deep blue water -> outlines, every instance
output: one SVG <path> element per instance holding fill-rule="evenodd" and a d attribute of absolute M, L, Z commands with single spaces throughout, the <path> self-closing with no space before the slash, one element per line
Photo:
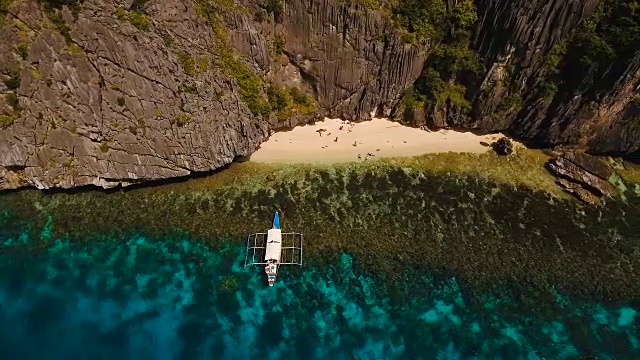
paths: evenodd
<path fill-rule="evenodd" d="M 150 238 L 136 233 L 110 238 L 97 234 L 86 242 L 52 238 L 52 220 L 45 228 L 34 233 L 27 224 L 4 223 L 0 228 L 0 351 L 4 359 L 213 359 L 284 358 L 382 359 L 405 358 L 450 359 L 575 359 L 588 355 L 602 359 L 639 359 L 639 309 L 626 305 L 607 305 L 556 294 L 553 299 L 537 299 L 535 293 L 504 297 L 496 291 L 470 298 L 464 286 L 454 277 L 436 280 L 428 274 L 410 274 L 406 280 L 413 289 L 411 296 L 390 296 L 389 285 L 357 272 L 358 259 L 344 253 L 336 261 L 322 266 L 283 269 L 275 287 L 268 288 L 259 268 L 243 269 L 244 251 L 241 239 L 228 239 L 221 248 L 214 250 L 202 242 L 183 237 Z M 540 307 L 525 305 L 540 303 Z"/>

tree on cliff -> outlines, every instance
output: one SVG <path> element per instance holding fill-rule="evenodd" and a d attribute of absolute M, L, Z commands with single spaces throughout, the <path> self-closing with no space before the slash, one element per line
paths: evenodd
<path fill-rule="evenodd" d="M 470 38 L 478 18 L 476 6 L 472 0 L 462 0 L 448 10 L 444 1 L 431 1 L 439 3 L 430 8 L 428 3 L 414 2 L 410 3 L 412 11 L 402 12 L 403 16 L 412 16 L 422 21 L 429 21 L 431 16 L 437 15 L 439 19 L 433 22 L 435 30 L 429 33 L 423 32 L 417 32 L 416 39 L 423 39 L 427 38 L 437 43 L 433 47 L 422 74 L 417 80 L 413 89 L 407 96 L 405 103 L 408 107 L 421 106 L 426 103 L 436 106 L 444 106 L 449 102 L 463 108 L 470 108 L 470 103 L 465 97 L 465 85 L 456 82 L 458 74 L 463 71 L 478 72 L 482 68 L 476 53 L 470 49 Z"/>

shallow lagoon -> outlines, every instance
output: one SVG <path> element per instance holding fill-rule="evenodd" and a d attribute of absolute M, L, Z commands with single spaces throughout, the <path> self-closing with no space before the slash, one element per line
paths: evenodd
<path fill-rule="evenodd" d="M 1 347 L 20 358 L 173 358 L 321 357 L 378 359 L 383 358 L 501 358 L 505 359 L 572 358 L 589 355 L 605 358 L 638 358 L 639 281 L 640 199 L 633 193 L 599 207 L 587 207 L 563 196 L 493 178 L 446 171 L 435 172 L 402 163 L 380 165 L 266 168 L 244 163 L 211 177 L 161 186 L 113 192 L 81 191 L 72 194 L 20 191 L 1 195 L 0 260 Z M 283 269 L 276 287 L 269 289 L 259 268 L 244 269 L 244 238 L 248 232 L 267 229 L 274 209 L 282 210 L 282 226 L 305 233 L 305 267 Z"/>

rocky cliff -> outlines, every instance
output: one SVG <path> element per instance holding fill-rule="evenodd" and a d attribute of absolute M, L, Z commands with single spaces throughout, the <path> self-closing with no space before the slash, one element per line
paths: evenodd
<path fill-rule="evenodd" d="M 487 131 L 502 130 L 549 145 L 572 146 L 595 152 L 632 153 L 640 150 L 640 54 L 637 34 L 628 36 L 627 43 L 613 47 L 614 54 L 585 63 L 570 57 L 585 49 L 575 30 L 588 26 L 599 40 L 612 31 L 605 27 L 621 16 L 610 3 L 627 3 L 613 0 L 477 0 L 380 1 L 376 0 L 186 0 L 0 0 L 0 93 L 0 189 L 24 186 L 71 187 L 92 184 L 104 187 L 179 176 L 215 169 L 253 152 L 274 128 L 289 127 L 324 116 L 364 119 L 374 114 L 392 116 L 414 125 L 459 126 Z"/>

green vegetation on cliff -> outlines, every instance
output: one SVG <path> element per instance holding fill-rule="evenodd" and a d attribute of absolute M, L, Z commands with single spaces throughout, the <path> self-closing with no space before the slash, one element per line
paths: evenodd
<path fill-rule="evenodd" d="M 239 57 L 235 53 L 233 47 L 229 44 L 228 35 L 221 18 L 219 9 L 238 10 L 235 4 L 226 0 L 215 1 L 209 0 L 196 0 L 198 14 L 208 22 L 214 34 L 216 43 L 214 50 L 216 57 L 216 64 L 224 74 L 234 79 L 239 88 L 239 93 L 240 97 L 254 115 L 267 115 L 271 110 L 270 105 L 263 94 L 263 89 L 264 83 L 260 76 Z"/>
<path fill-rule="evenodd" d="M 122 7 L 118 7 L 116 12 L 119 19 L 128 21 L 132 25 L 138 29 L 144 31 L 149 31 L 150 27 L 150 21 L 148 17 L 140 10 L 126 10 Z M 142 4 L 138 4 L 136 8 L 141 10 Z"/>
<path fill-rule="evenodd" d="M 222 8 L 234 11 L 245 11 L 227 0 L 197 0 L 198 14 L 206 19 L 212 29 L 216 39 L 216 43 L 214 51 L 216 56 L 216 63 L 222 72 L 236 81 L 240 97 L 253 114 L 266 116 L 274 112 L 279 119 L 284 119 L 296 114 L 310 115 L 315 111 L 315 105 L 309 97 L 303 94 L 296 88 L 285 89 L 269 84 L 237 54 L 229 43 L 229 36 L 217 9 Z M 267 4 L 269 12 L 276 12 L 278 1 L 272 1 Z M 276 50 L 280 52 L 284 44 L 284 39 L 276 37 Z"/>
<path fill-rule="evenodd" d="M 549 73 L 542 89 L 547 100 L 558 92 L 572 98 L 575 94 L 584 92 L 588 88 L 592 89 L 586 96 L 594 96 L 601 90 L 610 89 L 625 70 L 625 65 L 634 55 L 640 47 L 640 3 L 636 0 L 603 0 L 593 15 L 583 23 L 568 42 L 557 45 L 546 58 L 545 65 Z"/>
<path fill-rule="evenodd" d="M 294 87 L 287 88 L 271 85 L 267 91 L 268 100 L 272 109 L 280 120 L 285 120 L 296 114 L 309 115 L 314 113 L 315 109 L 315 105 L 311 99 L 300 91 L 298 88 Z"/>
<path fill-rule="evenodd" d="M 5 23 L 5 17 L 8 13 L 8 11 L 9 5 L 14 1 L 12 0 L 0 0 L 0 29 Z"/>
<path fill-rule="evenodd" d="M 412 43 L 423 42 L 428 40 L 437 41 L 444 37 L 444 33 L 446 29 L 447 10 L 445 1 L 441 0 L 402 0 L 393 11 L 396 22 L 403 34 L 404 40 Z"/>
<path fill-rule="evenodd" d="M 10 114 L 6 115 L 7 114 L 3 114 L 1 115 L 0 116 L 0 129 L 2 129 L 11 125 L 16 121 L 18 116 L 14 114 Z"/>
<path fill-rule="evenodd" d="M 7 113 L 0 113 L 0 129 L 5 128 L 11 125 L 19 118 L 22 108 L 16 91 L 19 89 L 21 81 L 19 70 L 12 71 L 7 78 L 3 79 L 4 84 L 8 90 L 3 96 L 6 104 L 12 108 L 12 111 Z"/>
<path fill-rule="evenodd" d="M 178 50 L 176 54 L 178 61 L 184 72 L 186 74 L 190 76 L 195 76 L 196 74 L 196 66 L 195 61 L 191 55 L 190 55 L 186 52 L 182 50 Z"/>
<path fill-rule="evenodd" d="M 430 44 L 430 53 L 422 73 L 413 86 L 405 95 L 402 105 L 406 108 L 428 107 L 436 111 L 450 105 L 463 110 L 469 109 L 471 105 L 466 93 L 468 84 L 475 82 L 476 75 L 484 70 L 480 58 L 469 46 L 478 16 L 474 2 L 470 0 L 459 1 L 453 6 L 442 0 L 399 0 L 393 4 L 393 15 L 406 43 Z M 544 59 L 544 67 L 547 73 L 546 79 L 539 88 L 539 97 L 548 104 L 559 94 L 566 99 L 572 98 L 577 94 L 584 94 L 592 101 L 597 101 L 598 94 L 613 87 L 627 69 L 629 61 L 633 58 L 640 46 L 640 3 L 636 0 L 603 0 L 594 14 L 577 29 L 572 37 L 556 45 Z M 513 98 L 500 105 L 502 109 L 520 109 L 522 100 Z"/>
<path fill-rule="evenodd" d="M 415 107 L 426 104 L 438 107 L 444 107 L 448 103 L 464 109 L 470 108 L 471 104 L 465 97 L 466 86 L 458 80 L 465 73 L 476 73 L 482 69 L 482 65 L 476 53 L 470 49 L 471 33 L 477 21 L 477 10 L 473 1 L 469 0 L 460 1 L 457 5 L 447 11 L 445 1 L 439 0 L 424 1 L 410 0 L 405 0 L 396 12 L 396 16 L 405 34 L 405 38 L 412 42 L 420 42 L 431 41 L 435 44 L 432 49 L 422 74 L 417 80 L 413 88 L 406 96 L 404 106 Z"/>

